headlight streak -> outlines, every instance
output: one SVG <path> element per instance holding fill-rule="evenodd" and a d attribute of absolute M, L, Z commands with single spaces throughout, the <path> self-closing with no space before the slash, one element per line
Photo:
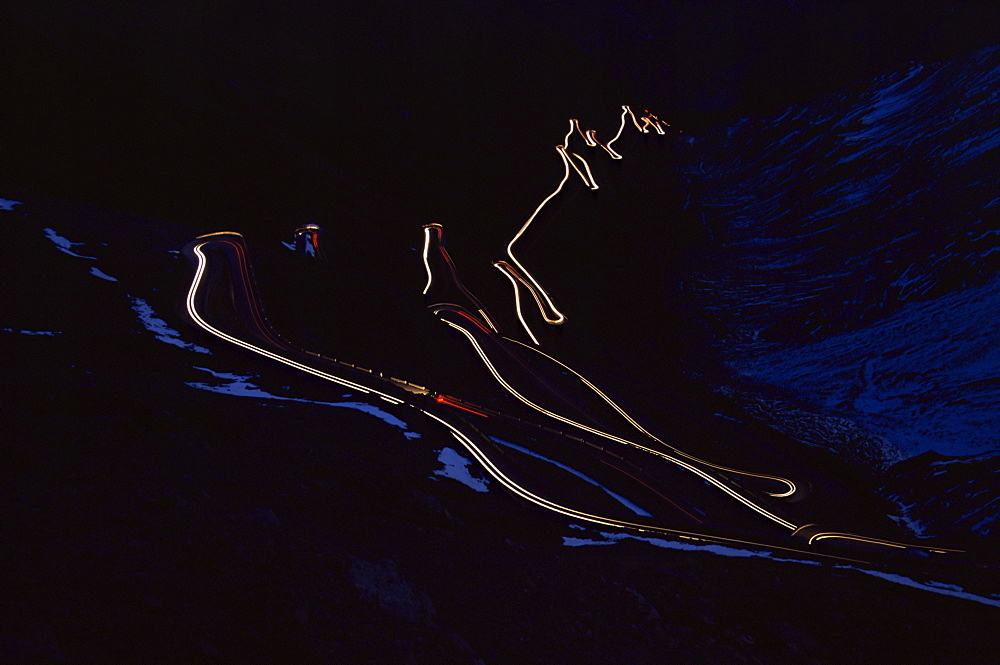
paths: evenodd
<path fill-rule="evenodd" d="M 196 269 L 186 297 L 186 309 L 192 321 L 208 333 L 234 345 L 308 374 L 364 394 L 375 396 L 393 405 L 403 405 L 419 411 L 446 427 L 458 442 L 464 446 L 492 477 L 514 494 L 530 502 L 562 515 L 594 524 L 697 541 L 740 544 L 765 549 L 803 553 L 802 549 L 702 533 L 686 532 L 659 526 L 624 521 L 582 512 L 553 502 L 536 495 L 507 477 L 474 442 L 454 425 L 421 407 L 378 390 L 322 371 L 239 339 L 212 326 L 198 313 L 197 302 L 208 266 L 208 258 L 202 248 L 218 236 L 233 236 L 242 239 L 242 235 L 236 232 L 217 232 L 198 236 L 199 243 L 190 245 L 190 251 L 196 260 Z M 267 339 L 289 352 L 295 349 L 269 332 L 270 327 L 258 307 L 248 262 L 243 246 L 230 240 L 218 240 L 236 251 L 241 276 L 254 322 Z M 681 461 L 622 439 L 578 424 L 550 413 L 552 417 L 615 441 L 636 447 L 674 462 L 715 484 L 711 478 Z M 842 538 L 895 547 L 911 547 L 893 542 L 834 532 L 821 532 L 810 538 L 809 543 L 827 538 Z M 467 336 L 501 384 L 505 385 L 471 334 L 460 326 L 445 321 Z M 484 417 L 488 415 L 459 404 L 460 400 L 439 395 L 439 402 L 458 407 Z M 844 561 L 865 562 L 838 555 L 831 555 L 810 551 L 810 556 Z M 401 381 L 367 369 L 370 374 L 397 383 Z M 512 390 L 522 401 L 543 413 L 548 412 L 532 404 Z M 921 548 L 937 553 L 961 551 L 932 548 Z M 471 317 L 465 317 L 471 322 L 480 325 Z M 492 334 L 483 327 L 478 326 L 486 334 Z M 747 504 L 738 494 L 733 496 Z M 426 388 L 419 394 L 428 395 Z M 322 359 L 319 354 L 310 354 Z"/>
<path fill-rule="evenodd" d="M 566 146 L 561 145 L 556 147 L 557 150 L 563 158 L 581 178 L 586 186 L 592 190 L 595 190 L 599 188 L 595 181 L 589 175 L 589 168 L 584 160 L 574 153 L 573 156 L 576 156 L 583 164 L 586 173 L 580 169 L 572 159 L 570 155 L 567 151 Z"/>
<path fill-rule="evenodd" d="M 622 106 L 628 114 L 632 121 L 634 125 L 640 132 L 645 133 L 649 133 L 646 129 L 638 123 L 634 113 L 628 105 Z"/>
<path fill-rule="evenodd" d="M 670 455 L 576 422 L 536 405 L 519 393 L 502 378 L 472 334 L 457 324 L 444 320 L 447 324 L 461 332 L 471 343 L 496 380 L 515 398 L 532 408 L 557 420 L 602 437 L 665 459 L 693 473 L 721 490 L 754 511 L 791 530 L 793 535 L 810 525 L 796 526 L 759 506 L 699 469 Z M 811 536 L 806 543 L 810 545 L 824 539 L 843 539 L 899 549 L 916 549 L 937 553 L 962 552 L 963 550 L 921 546 L 839 532 L 820 532 Z M 678 454 L 715 468 L 726 469 L 690 456 L 667 445 Z M 794 490 L 794 484 L 783 478 L 753 474 L 732 470 L 743 475 L 753 475 L 776 480 L 790 484 Z M 525 348 L 536 350 L 522 343 Z M 573 370 L 563 365 L 568 370 L 576 374 Z"/>
<path fill-rule="evenodd" d="M 188 292 L 186 303 L 188 314 L 195 323 L 208 332 L 213 335 L 238 346 L 263 356 L 325 380 L 347 387 L 365 394 L 374 394 L 393 404 L 399 404 L 403 401 L 394 397 L 351 381 L 326 373 L 241 340 L 225 333 L 212 326 L 201 317 L 197 310 L 195 303 L 198 291 L 204 276 L 207 264 L 207 258 L 202 250 L 207 241 L 194 246 L 192 250 L 198 261 L 196 272 Z M 208 235 L 224 235 L 225 232 Z M 234 243 L 226 243 L 238 247 Z M 207 237 L 201 235 L 199 239 Z"/>
<path fill-rule="evenodd" d="M 744 497 L 731 488 L 691 464 L 670 455 L 582 424 L 548 410 L 535 404 L 522 395 L 506 382 L 491 362 L 474 336 L 462 327 L 445 319 L 444 322 L 459 331 L 469 339 L 477 353 L 497 381 L 514 397 L 530 407 L 552 418 L 596 435 L 643 451 L 667 460 L 695 474 L 724 492 L 754 511 L 784 527 L 794 531 L 796 526 Z"/>
<path fill-rule="evenodd" d="M 586 173 L 585 180 L 591 190 L 597 190 L 599 187 L 594 179 L 588 163 L 585 159 L 576 153 L 572 153 L 572 156 L 576 158 L 581 164 Z"/>
<path fill-rule="evenodd" d="M 433 283 L 433 271 L 430 265 L 430 255 L 432 239 L 432 231 L 438 242 L 437 249 L 440 256 L 447 266 L 453 283 L 466 298 L 476 307 L 476 311 L 480 314 L 487 325 L 495 332 L 499 332 L 497 327 L 476 297 L 468 291 L 458 278 L 456 268 L 453 261 L 443 245 L 443 228 L 441 224 L 433 223 L 424 226 L 424 232 L 425 236 L 423 253 L 424 263 L 428 278 L 423 294 L 427 295 Z"/>
<path fill-rule="evenodd" d="M 588 130 L 587 134 L 594 143 L 599 146 L 603 149 L 610 155 L 612 159 L 619 160 L 623 158 L 620 154 L 616 152 L 607 145 L 597 140 L 596 135 L 596 130 Z"/>
<path fill-rule="evenodd" d="M 811 545 L 815 542 L 827 539 L 839 539 L 850 540 L 899 549 L 913 549 L 914 546 L 904 543 L 839 532 L 819 532 L 811 536 L 807 542 Z M 956 553 L 964 551 L 957 549 L 935 548 L 923 546 L 918 548 L 937 553 Z"/>
<path fill-rule="evenodd" d="M 594 524 L 644 533 L 655 533 L 681 539 L 710 543 L 732 543 L 770 550 L 777 550 L 802 554 L 803 550 L 777 545 L 695 532 L 690 532 L 594 515 L 561 505 L 539 496 L 519 485 L 504 474 L 480 448 L 467 436 L 449 422 L 419 407 L 414 407 L 448 429 L 456 440 L 481 464 L 485 471 L 501 485 L 516 496 L 555 513 Z M 809 550 L 808 555 L 825 559 L 848 560 L 862 563 L 866 562 L 837 555 L 829 555 Z"/>
<path fill-rule="evenodd" d="M 567 152 L 573 133 L 579 133 L 588 147 L 600 146 L 614 159 L 623 159 L 622 155 L 610 147 L 622 136 L 626 122 L 626 117 L 630 117 L 636 129 L 643 133 L 649 133 L 647 127 L 652 126 L 660 135 L 665 133 L 656 118 L 647 111 L 641 126 L 629 105 L 622 105 L 622 111 L 618 130 L 614 137 L 605 144 L 597 140 L 595 130 L 583 131 L 578 119 L 570 119 L 568 130 L 561 145 L 555 146 L 564 166 L 563 176 L 556 188 L 539 204 L 508 244 L 507 254 L 511 262 L 525 278 L 525 284 L 532 292 L 545 322 L 550 325 L 561 325 L 566 321 L 566 317 L 555 305 L 551 297 L 534 277 L 516 257 L 513 252 L 515 245 L 548 202 L 560 193 L 568 180 L 571 169 L 577 173 L 586 186 L 592 190 L 599 189 L 587 161 L 578 154 Z M 538 343 L 536 338 L 525 322 L 519 310 L 518 315 L 529 336 Z M 430 276 L 424 292 L 430 287 Z"/>
<path fill-rule="evenodd" d="M 574 375 L 639 431 L 658 443 L 667 448 L 672 452 L 699 463 L 718 470 L 733 473 L 739 475 L 771 480 L 787 486 L 787 491 L 779 493 L 765 492 L 771 496 L 781 498 L 793 495 L 798 490 L 794 482 L 783 477 L 754 473 L 719 465 L 703 460 L 667 444 L 644 428 L 600 389 L 580 374 L 562 362 L 537 348 L 531 347 L 515 339 L 504 337 L 507 341 L 518 344 L 547 358 Z"/>
<path fill-rule="evenodd" d="M 435 224 L 432 224 L 424 226 L 424 243 L 422 256 L 427 276 L 427 282 L 421 294 L 426 295 L 430 289 L 433 281 L 433 277 L 429 262 L 430 238 L 430 230 Z"/>
<path fill-rule="evenodd" d="M 507 253 L 511 261 L 530 282 L 536 291 L 545 300 L 545 307 L 541 307 L 541 313 L 547 324 L 554 325 L 561 325 L 566 321 L 566 317 L 555 306 L 551 298 L 532 275 L 517 259 L 513 253 L 514 246 L 547 203 L 553 198 L 558 195 L 569 178 L 570 170 L 570 163 L 563 149 L 561 145 L 556 149 L 564 165 L 564 174 L 556 189 L 545 198 L 537 207 L 525 223 L 508 244 Z"/>
<path fill-rule="evenodd" d="M 919 549 L 939 554 L 959 553 L 965 550 L 924 546 L 916 546 L 911 544 L 836 531 L 823 530 L 822 526 L 810 523 L 800 526 L 790 535 L 803 537 L 810 546 L 821 540 L 836 539 L 848 540 L 898 549 Z M 814 529 L 815 533 L 807 533 Z"/>
<path fill-rule="evenodd" d="M 590 135 L 590 132 L 584 132 L 581 127 L 578 119 L 571 119 L 570 121 L 575 129 L 583 139 L 588 147 L 596 147 L 597 144 Z"/>
<path fill-rule="evenodd" d="M 272 333 L 270 327 L 266 322 L 255 301 L 252 297 L 246 302 L 259 332 L 272 343 L 280 348 L 287 349 L 289 345 Z M 242 250 L 241 246 L 228 240 L 222 240 L 222 242 L 233 247 L 236 253 L 240 269 L 240 278 L 243 282 L 244 292 L 248 294 L 253 292 L 253 285 L 251 284 L 247 258 Z M 234 232 L 219 232 L 208 235 L 212 236 L 223 235 L 234 235 L 242 238 L 241 234 Z"/>
<path fill-rule="evenodd" d="M 618 131 L 613 139 L 612 139 L 606 144 L 605 148 L 613 153 L 613 158 L 616 154 L 618 159 L 623 157 L 611 149 L 611 145 L 621 137 L 624 129 L 626 116 L 630 114 L 631 112 L 628 106 L 624 105 L 622 107 L 623 110 L 620 119 L 620 123 Z"/>
<path fill-rule="evenodd" d="M 522 326 L 528 334 L 534 344 L 539 345 L 538 340 L 524 318 L 521 306 L 521 301 L 519 281 L 524 282 L 520 275 L 515 278 L 516 274 L 511 266 L 507 262 L 499 261 L 493 264 L 503 275 L 509 279 L 514 289 L 516 313 Z M 540 309 L 542 308 L 538 295 L 531 286 L 525 283 L 525 285 L 534 298 Z"/>
<path fill-rule="evenodd" d="M 191 250 L 198 262 L 186 300 L 187 311 L 192 320 L 208 333 L 235 345 L 309 374 L 365 394 L 373 394 L 394 405 L 404 404 L 420 411 L 446 427 L 453 435 L 495 479 L 516 495 L 537 505 L 566 516 L 596 524 L 645 532 L 673 535 L 698 540 L 733 542 L 771 549 L 788 549 L 761 543 L 711 536 L 707 534 L 687 533 L 654 526 L 621 521 L 581 512 L 555 503 L 536 495 L 509 479 L 470 439 L 454 426 L 443 419 L 421 408 L 381 392 L 321 371 L 243 341 L 219 330 L 205 321 L 197 311 L 196 302 L 198 293 L 206 272 L 208 260 L 202 249 L 210 240 L 192 246 Z M 198 237 L 198 239 L 221 235 L 241 235 L 233 232 L 221 232 Z M 242 250 L 235 242 L 221 241 L 234 247 L 242 255 Z"/>

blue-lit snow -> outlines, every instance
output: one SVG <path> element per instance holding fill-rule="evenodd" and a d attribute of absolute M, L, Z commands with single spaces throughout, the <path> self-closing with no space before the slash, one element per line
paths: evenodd
<path fill-rule="evenodd" d="M 599 488 L 611 497 L 637 515 L 642 516 L 651 517 L 651 514 L 624 497 L 608 489 L 592 478 L 564 464 L 541 455 L 525 447 L 494 437 L 488 437 L 493 441 L 532 457 L 546 462 L 566 471 L 572 475 L 590 484 Z"/>
<path fill-rule="evenodd" d="M 15 333 L 32 336 L 53 336 L 62 334 L 62 331 L 43 331 L 21 330 L 10 328 L 3 328 L 2 331 Z"/>
<path fill-rule="evenodd" d="M 101 279 L 108 281 L 115 282 L 119 281 L 118 279 L 111 276 L 105 273 L 99 269 L 95 267 L 91 267 L 90 274 Z"/>
<path fill-rule="evenodd" d="M 704 544 L 675 541 L 617 532 L 599 532 L 600 539 L 563 536 L 563 545 L 571 547 L 612 545 L 627 540 L 639 540 L 664 549 L 709 553 L 719 556 L 739 558 L 758 558 L 785 563 L 795 563 L 816 566 L 823 566 L 820 562 L 803 559 L 794 559 L 776 556 L 770 551 L 755 551 L 715 544 Z M 852 570 L 897 584 L 921 590 L 993 606 L 1000 607 L 1000 599 L 994 594 L 986 596 L 965 591 L 961 586 L 933 581 L 918 581 L 902 575 L 837 564 L 836 569 Z M 580 529 L 578 525 L 569 525 L 573 528 Z"/>
<path fill-rule="evenodd" d="M 728 557 L 745 558 L 762 558 L 782 562 L 791 562 L 818 566 L 823 565 L 819 562 L 802 559 L 791 559 L 779 557 L 770 552 L 749 550 L 711 543 L 683 542 L 618 532 L 600 532 L 601 540 L 563 536 L 563 544 L 572 547 L 595 545 L 611 545 L 627 540 L 638 540 L 665 549 L 704 552 Z"/>
<path fill-rule="evenodd" d="M 931 581 L 925 582 L 918 581 L 902 575 L 871 570 L 845 565 L 837 565 L 836 568 L 857 571 L 864 574 L 880 578 L 893 583 L 922 590 L 963 599 L 996 607 L 1000 607 L 1000 598 L 983 596 L 967 592 L 959 586 Z"/>
<path fill-rule="evenodd" d="M 898 524 L 906 528 L 916 537 L 923 537 L 927 530 L 927 525 L 917 519 L 910 517 L 910 511 L 915 507 L 915 503 L 906 504 L 899 501 L 894 497 L 890 497 L 896 504 L 899 508 L 900 515 L 895 515 L 889 514 L 888 517 Z"/>
<path fill-rule="evenodd" d="M 208 349 L 181 339 L 179 332 L 173 329 L 163 320 L 157 317 L 153 309 L 144 299 L 136 297 L 130 297 L 132 308 L 136 313 L 141 323 L 146 329 L 155 334 L 155 338 L 159 341 L 185 349 L 205 354 L 211 353 Z"/>
<path fill-rule="evenodd" d="M 488 492 L 488 479 L 473 477 L 469 469 L 472 461 L 463 456 L 457 451 L 449 447 L 443 447 L 439 453 L 438 461 L 444 465 L 442 469 L 435 470 L 433 475 L 451 478 L 465 485 L 478 492 Z"/>
<path fill-rule="evenodd" d="M 73 257 L 89 259 L 96 259 L 96 257 L 83 255 L 73 251 L 72 247 L 86 244 L 81 242 L 74 242 L 60 235 L 53 229 L 47 227 L 43 229 L 47 238 L 54 243 L 59 250 Z"/>
<path fill-rule="evenodd" d="M 397 417 L 370 404 L 355 401 L 335 402 L 318 401 L 301 398 L 280 396 L 267 392 L 250 382 L 253 376 L 219 372 L 203 367 L 192 367 L 223 381 L 223 383 L 188 382 L 184 385 L 194 388 L 218 393 L 250 398 L 314 404 L 362 411 L 404 431 L 404 436 L 409 439 L 421 438 L 418 433 L 409 431 L 407 423 Z"/>
<path fill-rule="evenodd" d="M 12 211 L 15 205 L 21 205 L 23 202 L 0 198 L 0 210 L 8 211 Z"/>

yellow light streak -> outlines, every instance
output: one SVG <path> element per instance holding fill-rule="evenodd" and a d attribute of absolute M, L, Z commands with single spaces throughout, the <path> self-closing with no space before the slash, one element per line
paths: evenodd
<path fill-rule="evenodd" d="M 819 532 L 809 537 L 808 544 L 812 545 L 815 542 L 826 539 L 839 539 L 850 540 L 872 544 L 899 549 L 916 549 L 925 550 L 937 553 L 954 553 L 963 552 L 963 550 L 938 548 L 933 548 L 862 536 L 855 534 L 836 532 Z"/>
<path fill-rule="evenodd" d="M 719 465 L 700 459 L 666 443 L 645 429 L 624 410 L 594 384 L 566 364 L 539 349 L 531 347 L 515 339 L 504 337 L 507 341 L 520 345 L 529 350 L 542 355 L 574 375 L 639 431 L 677 454 L 715 469 L 741 475 L 770 480 L 786 485 L 788 490 L 780 493 L 764 492 L 774 497 L 787 497 L 792 495 L 797 491 L 797 487 L 791 479 L 764 474 L 753 473 Z"/>
<path fill-rule="evenodd" d="M 585 182 L 591 190 L 597 190 L 599 187 L 596 182 L 590 169 L 588 162 L 582 157 L 576 153 L 572 153 L 573 157 L 580 161 L 587 175 L 584 178 Z"/>
<path fill-rule="evenodd" d="M 515 301 L 515 308 L 520 322 L 522 326 L 528 334 L 534 344 L 539 346 L 539 341 L 527 323 L 523 315 L 521 303 L 519 280 L 521 280 L 519 275 L 515 278 L 514 270 L 510 265 L 505 262 L 500 261 L 493 264 L 503 274 L 509 279 L 514 289 Z M 539 307 L 542 307 L 537 295 L 531 287 L 526 284 L 534 297 Z"/>
<path fill-rule="evenodd" d="M 202 250 L 203 246 L 209 243 L 205 242 L 192 247 L 192 251 L 198 261 L 196 271 L 187 295 L 186 305 L 189 316 L 199 326 L 211 334 L 235 345 L 317 377 L 352 389 L 367 394 L 374 394 L 393 404 L 401 404 L 402 400 L 365 386 L 321 371 L 241 340 L 225 333 L 212 326 L 201 317 L 196 307 L 196 298 L 203 279 L 207 264 L 207 258 Z M 243 238 L 240 234 L 232 232 L 220 232 L 198 237 L 198 239 L 219 235 L 234 235 Z"/>
<path fill-rule="evenodd" d="M 628 106 L 622 105 L 623 110 L 621 115 L 619 128 L 614 138 L 612 139 L 606 144 L 606 148 L 613 153 L 613 157 L 617 155 L 616 159 L 622 157 L 611 149 L 611 145 L 621 137 L 624 129 L 626 116 L 631 113 Z"/>
<path fill-rule="evenodd" d="M 424 226 L 424 235 L 423 260 L 427 276 L 427 282 L 421 294 L 426 295 L 431 288 L 433 277 L 429 262 L 430 236 L 430 229 L 436 227 L 441 228 L 441 224 L 433 223 Z"/>
<path fill-rule="evenodd" d="M 570 162 L 562 146 L 558 146 L 557 151 L 564 163 L 564 174 L 556 189 L 545 198 L 536 208 L 528 219 L 507 245 L 507 253 L 511 261 L 533 286 L 535 291 L 543 298 L 545 305 L 539 307 L 543 318 L 549 325 L 562 325 L 566 320 L 565 315 L 557 309 L 549 294 L 544 290 L 538 282 L 514 255 L 513 250 L 515 245 L 547 203 L 561 192 L 569 177 L 570 171 Z"/>
<path fill-rule="evenodd" d="M 599 141 L 596 137 L 596 130 L 588 130 L 587 134 L 588 134 L 594 143 L 599 146 L 603 149 L 610 155 L 612 159 L 622 159 L 622 155 L 616 152 L 607 145 Z"/>
<path fill-rule="evenodd" d="M 690 532 L 625 521 L 587 513 L 564 506 L 539 496 L 519 485 L 508 477 L 467 436 L 451 424 L 432 413 L 416 407 L 421 411 L 450 430 L 453 436 L 483 467 L 486 472 L 505 488 L 521 498 L 558 514 L 590 523 L 644 533 L 650 533 L 702 542 L 719 542 L 775 550 L 802 553 L 802 550 L 759 542 L 718 536 L 695 532 Z M 825 558 L 844 559 L 844 557 L 830 557 L 826 555 L 813 553 L 812 556 L 819 556 Z"/>
<path fill-rule="evenodd" d="M 580 169 L 572 159 L 564 146 L 557 146 L 557 148 L 564 160 L 568 162 L 583 181 L 585 185 L 591 189 L 597 189 L 598 187 L 589 174 L 589 168 L 584 160 L 574 153 L 574 154 L 583 164 L 586 173 Z"/>
<path fill-rule="evenodd" d="M 464 328 L 443 318 L 443 321 L 465 335 L 493 376 L 512 396 L 537 411 L 554 419 L 607 439 L 635 448 L 667 460 L 695 474 L 759 514 L 793 531 L 796 526 L 744 497 L 728 486 L 700 469 L 682 460 L 663 452 L 652 449 L 603 431 L 579 423 L 535 404 L 515 390 L 500 374 L 488 357 L 474 336 Z"/>
<path fill-rule="evenodd" d="M 477 311 L 485 322 L 493 331 L 498 333 L 499 329 L 485 310 L 478 301 L 460 282 L 453 262 L 445 248 L 441 245 L 438 249 L 446 263 L 456 286 L 477 307 Z M 443 238 L 443 226 L 438 223 L 433 223 L 424 226 L 424 237 L 423 260 L 428 279 L 423 292 L 426 296 L 433 283 L 433 275 L 429 260 L 431 240 L 431 230 L 435 231 L 439 238 Z"/>
<path fill-rule="evenodd" d="M 638 130 L 643 133 L 649 133 L 644 127 L 640 125 L 634 113 L 629 106 L 625 105 L 623 107 L 630 117 L 633 123 Z"/>
<path fill-rule="evenodd" d="M 528 501 L 559 514 L 598 525 L 701 541 L 730 543 L 772 550 L 802 552 L 795 549 L 772 544 L 677 530 L 652 525 L 629 522 L 583 512 L 552 502 L 529 491 L 508 478 L 473 441 L 452 424 L 430 412 L 380 391 L 308 366 L 239 339 L 212 326 L 198 313 L 197 300 L 208 265 L 208 259 L 202 248 L 211 243 L 207 240 L 192 247 L 191 251 L 198 262 L 186 298 L 186 309 L 193 322 L 208 333 L 228 342 L 262 356 L 314 376 L 365 394 L 373 395 L 393 405 L 403 405 L 418 410 L 446 427 L 457 441 L 470 452 L 489 474 L 510 491 Z M 700 471 L 666 455 L 620 438 L 583 426 L 533 405 L 506 384 L 496 371 L 470 333 L 449 321 L 444 321 L 467 336 L 497 380 L 521 400 L 541 412 L 604 437 L 633 446 L 672 461 L 711 482 L 751 507 L 748 502 Z M 826 532 L 814 536 L 812 540 L 841 537 L 901 547 L 907 547 L 896 543 L 846 534 Z M 199 236 L 197 240 L 229 235 L 242 239 L 242 235 L 236 232 L 217 232 Z M 924 548 L 937 553 L 961 551 Z M 400 380 L 389 377 L 390 381 L 399 382 Z M 237 245 L 237 251 L 242 253 L 243 249 Z M 832 557 L 843 561 L 845 557 Z M 380 371 L 377 376 L 385 377 Z"/>
<path fill-rule="evenodd" d="M 571 119 L 570 121 L 573 125 L 575 129 L 580 135 L 584 140 L 588 147 L 596 147 L 597 144 L 590 135 L 590 132 L 584 132 L 579 123 L 579 119 Z"/>

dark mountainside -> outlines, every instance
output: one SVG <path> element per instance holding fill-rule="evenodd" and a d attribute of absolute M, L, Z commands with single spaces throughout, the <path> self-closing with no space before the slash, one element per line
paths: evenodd
<path fill-rule="evenodd" d="M 0 325 L 6 356 L 1 425 L 4 461 L 0 663 L 885 663 L 994 662 L 997 613 L 997 343 L 997 149 L 998 9 L 994 2 L 943 3 L 916 12 L 906 3 L 774 2 L 582 3 L 570 13 L 546 4 L 435 3 L 426 7 L 373 2 L 352 9 L 295 1 L 267 6 L 232 3 L 7 3 L 3 7 L 0 209 L 6 290 Z M 705 456 L 802 472 L 813 483 L 816 511 L 840 526 L 972 551 L 956 565 L 936 565 L 913 554 L 878 566 L 627 535 L 580 525 L 512 497 L 463 456 L 445 430 L 223 344 L 191 325 L 183 309 L 192 269 L 179 250 L 198 234 L 229 229 L 245 233 L 268 317 L 279 332 L 303 346 L 492 406 L 504 400 L 471 351 L 423 307 L 422 224 L 442 223 L 461 277 L 512 335 L 521 334 L 508 285 L 489 265 L 560 178 L 556 151 L 571 116 L 609 137 L 624 103 L 653 110 L 685 133 L 628 139 L 614 169 L 593 160 L 603 190 L 567 190 L 542 217 L 524 252 L 570 317 L 565 330 L 543 331 L 547 347 L 676 439 L 696 441 Z M 306 222 L 322 224 L 325 264 L 289 250 L 293 230 Z"/>

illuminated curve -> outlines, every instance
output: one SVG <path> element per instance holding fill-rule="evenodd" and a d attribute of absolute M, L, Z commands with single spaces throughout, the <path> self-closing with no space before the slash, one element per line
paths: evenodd
<path fill-rule="evenodd" d="M 664 442 L 643 427 L 601 390 L 587 379 L 564 363 L 540 350 L 527 345 L 515 339 L 504 337 L 508 341 L 514 343 L 543 356 L 556 363 L 575 376 L 638 430 L 653 440 L 668 448 L 671 452 L 715 469 L 743 476 L 748 476 L 773 481 L 786 486 L 786 491 L 777 493 L 771 492 L 765 493 L 777 498 L 786 498 L 795 494 L 798 488 L 792 480 L 783 477 L 754 473 L 719 465 L 700 459 Z"/>
<path fill-rule="evenodd" d="M 482 316 L 482 320 L 496 333 L 497 329 L 481 304 L 460 281 L 454 263 L 444 245 L 444 231 L 441 223 L 424 226 L 425 239 L 423 253 L 424 263 L 427 274 L 427 282 L 423 292 L 427 297 L 434 286 L 439 293 L 450 288 L 450 292 L 460 294 Z M 540 350 L 508 337 L 500 336 L 503 340 L 520 345 L 555 363 L 573 375 L 591 391 L 612 408 L 634 428 L 665 448 L 668 452 L 717 470 L 775 482 L 786 487 L 783 492 L 765 492 L 772 496 L 782 498 L 789 497 L 796 493 L 797 487 L 791 480 L 777 476 L 748 472 L 707 462 L 670 446 L 644 428 L 593 383 L 565 364 Z M 502 261 L 494 264 L 513 283 L 518 314 L 522 325 L 537 346 L 538 340 L 523 317 L 520 305 L 522 285 L 538 300 L 537 293 L 531 289 L 525 277 L 514 266 Z M 542 413 L 578 427 L 586 426 L 571 420 L 566 420 L 528 400 L 501 378 L 499 373 L 474 341 L 477 351 L 495 378 L 523 403 Z M 490 331 L 471 316 L 463 315 L 463 308 L 451 300 L 440 298 L 428 298 L 436 315 L 446 309 L 454 310 L 489 336 Z M 435 283 L 432 260 L 436 266 L 446 266 L 439 280 Z M 788 528 L 795 528 L 789 522 L 780 523 Z M 536 381 L 543 382 L 542 378 L 536 375 Z M 601 435 L 612 436 L 605 431 Z"/>
<path fill-rule="evenodd" d="M 792 531 L 796 529 L 795 525 L 743 496 L 727 485 L 695 466 L 666 452 L 656 450 L 575 421 L 538 405 L 524 396 L 505 380 L 490 360 L 475 336 L 463 327 L 446 319 L 442 319 L 445 323 L 462 333 L 469 341 L 494 378 L 512 395 L 524 404 L 549 417 L 595 435 L 645 452 L 663 458 L 688 471 L 695 474 L 752 510 L 772 521 Z"/>
<path fill-rule="evenodd" d="M 472 431 L 461 420 L 457 422 L 442 418 L 429 410 L 435 402 L 446 402 L 444 396 L 437 395 L 438 400 L 430 400 L 425 408 L 409 401 L 429 394 L 427 390 L 417 391 L 413 398 L 401 399 L 386 392 L 331 373 L 322 371 L 288 357 L 296 350 L 271 330 L 257 303 L 241 233 L 219 232 L 200 236 L 187 247 L 196 264 L 195 271 L 186 298 L 186 313 L 196 325 L 209 334 L 248 351 L 319 378 L 364 394 L 375 396 L 391 404 L 413 408 L 446 427 L 457 441 L 479 462 L 490 476 L 511 493 L 547 510 L 592 524 L 696 541 L 715 542 L 802 553 L 800 549 L 775 544 L 679 530 L 650 524 L 626 521 L 588 513 L 564 506 L 539 496 L 510 479 L 471 438 Z M 265 343 L 278 348 L 283 353 L 277 353 L 229 334 L 212 325 L 202 315 L 198 308 L 209 260 L 202 248 L 213 243 L 218 243 L 234 251 L 238 260 L 240 276 L 253 323 Z M 842 537 L 895 547 L 908 547 L 912 546 L 832 532 L 822 532 L 809 539 L 808 543 L 825 538 Z M 846 557 L 808 551 L 811 556 L 842 560 Z M 414 387 L 410 384 L 378 374 L 384 381 Z"/>
<path fill-rule="evenodd" d="M 696 475 L 752 510 L 791 531 L 791 535 L 796 536 L 809 525 L 796 526 L 742 495 L 727 485 L 693 465 L 668 453 L 656 450 L 631 441 L 577 422 L 537 405 L 522 395 L 507 382 L 492 363 L 474 335 L 460 325 L 446 319 L 442 319 L 445 323 L 462 333 L 470 342 L 495 379 L 514 397 L 535 410 L 561 422 L 606 439 L 620 443 L 664 459 Z M 914 545 L 842 532 L 826 531 L 819 531 L 807 537 L 807 543 L 811 545 L 821 540 L 830 539 L 841 539 L 898 549 L 915 549 L 938 553 L 955 553 L 963 550 Z M 711 467 L 722 470 L 728 469 L 698 459 L 667 446 L 675 453 Z M 777 477 L 732 470 L 743 475 L 749 475 L 781 481 L 793 485 L 790 481 Z M 484 334 L 489 332 L 479 326 Z"/>
<path fill-rule="evenodd" d="M 515 291 L 515 305 L 520 322 L 534 343 L 538 345 L 538 339 L 528 325 L 521 309 L 520 284 L 530 292 L 545 322 L 550 325 L 563 325 L 567 317 L 557 308 L 550 295 L 518 259 L 513 252 L 515 246 L 544 207 L 561 192 L 570 176 L 570 169 L 574 170 L 590 190 L 600 189 L 587 161 L 576 153 L 569 152 L 569 143 L 574 132 L 580 135 L 588 147 L 601 147 L 613 160 L 624 158 L 610 146 L 621 137 L 626 125 L 626 118 L 631 118 L 633 125 L 642 133 L 648 133 L 651 126 L 657 134 L 665 134 L 662 122 L 648 111 L 641 119 L 642 124 L 628 105 L 623 105 L 618 130 L 613 138 L 605 144 L 597 140 L 595 130 L 583 130 L 578 119 L 569 119 L 569 130 L 564 137 L 562 144 L 555 146 L 565 169 L 562 178 L 556 187 L 536 208 L 507 245 L 507 254 L 510 261 L 498 261 L 494 264 L 513 284 Z"/>
<path fill-rule="evenodd" d="M 198 304 L 208 265 L 208 259 L 203 249 L 207 244 L 218 243 L 225 245 L 237 254 L 243 287 L 253 293 L 247 260 L 241 234 L 234 232 L 220 232 L 199 236 L 188 248 L 196 263 L 195 272 L 186 297 L 186 308 L 188 315 L 195 324 L 207 333 L 251 352 L 314 376 L 361 393 L 376 396 L 392 404 L 414 408 L 447 428 L 453 436 L 483 467 L 490 476 L 511 493 L 545 509 L 575 519 L 597 525 L 696 541 L 715 542 L 802 553 L 800 549 L 773 544 L 686 531 L 595 515 L 561 505 L 539 496 L 510 479 L 473 440 L 462 424 L 447 420 L 425 408 L 371 387 L 315 368 L 229 334 L 210 324 L 199 311 Z M 254 324 L 260 328 L 259 333 L 270 329 L 255 303 L 251 308 Z M 293 352 L 289 345 L 272 333 L 267 336 L 272 345 L 278 346 L 286 353 Z M 845 558 L 810 552 L 814 556 L 839 559 Z"/>

